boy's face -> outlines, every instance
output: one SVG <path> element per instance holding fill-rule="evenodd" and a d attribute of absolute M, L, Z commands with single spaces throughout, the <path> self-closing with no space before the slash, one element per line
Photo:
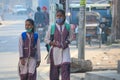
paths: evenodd
<path fill-rule="evenodd" d="M 33 25 L 28 21 L 26 21 L 25 24 L 25 28 L 28 29 L 32 29 L 33 27 Z"/>

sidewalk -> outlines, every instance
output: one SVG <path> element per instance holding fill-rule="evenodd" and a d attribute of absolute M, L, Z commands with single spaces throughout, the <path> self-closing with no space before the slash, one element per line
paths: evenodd
<path fill-rule="evenodd" d="M 94 73 L 90 73 L 94 71 L 88 72 L 86 73 L 89 74 L 98 74 L 99 76 L 99 71 L 103 70 L 104 69 L 115 69 L 117 67 L 117 60 L 119 60 L 120 58 L 120 45 L 118 44 L 112 44 L 114 45 L 107 46 L 103 45 L 102 48 L 98 48 L 98 46 L 94 46 L 90 47 L 91 46 L 86 45 L 85 53 L 85 57 L 86 61 L 87 59 L 91 60 L 93 64 L 93 68 L 94 70 L 97 69 Z M 12 52 L 8 53 L 9 52 L 5 53 L 0 53 L 0 80 L 19 80 L 19 78 L 17 70 L 18 56 L 18 52 Z M 44 47 L 41 47 L 41 52 L 42 62 L 39 68 L 38 69 L 38 80 L 49 80 L 49 66 L 44 59 L 47 53 Z M 84 77 L 85 79 L 85 73 L 71 73 L 71 80 L 83 80 Z M 77 59 L 78 52 L 75 46 L 73 45 L 71 45 L 71 57 L 76 57 Z M 111 73 L 111 71 L 108 72 Z M 104 73 L 107 71 L 103 72 Z M 110 76 L 112 75 L 107 75 Z M 117 70 L 113 70 L 115 71 Z M 92 78 L 91 80 L 93 80 Z M 98 80 L 97 78 L 96 80 Z"/>

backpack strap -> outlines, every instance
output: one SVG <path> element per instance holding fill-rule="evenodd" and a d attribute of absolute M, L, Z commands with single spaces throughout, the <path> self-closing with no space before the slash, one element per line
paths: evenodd
<path fill-rule="evenodd" d="M 56 25 L 54 23 L 51 27 L 51 35 L 54 35 Z M 65 28 L 68 30 L 66 31 L 70 31 L 70 24 L 65 23 Z"/>
<path fill-rule="evenodd" d="M 56 25 L 54 23 L 51 27 L 51 35 L 54 35 Z"/>
<path fill-rule="evenodd" d="M 22 40 L 25 41 L 27 36 L 26 37 L 26 32 L 23 32 L 22 35 Z"/>
<path fill-rule="evenodd" d="M 34 33 L 34 45 L 37 44 L 38 36 L 38 34 L 36 33 Z M 26 32 L 23 32 L 22 35 L 22 40 L 25 41 L 27 37 Z"/>
<path fill-rule="evenodd" d="M 65 28 L 66 26 L 67 31 L 70 31 L 70 24 L 65 23 Z"/>

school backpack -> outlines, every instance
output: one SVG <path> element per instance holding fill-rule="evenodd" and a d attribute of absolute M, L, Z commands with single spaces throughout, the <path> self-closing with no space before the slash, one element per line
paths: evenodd
<path fill-rule="evenodd" d="M 53 24 L 51 27 L 50 40 L 53 41 L 54 34 L 55 30 L 56 24 Z M 66 23 L 65 24 L 65 28 L 68 30 L 66 31 L 70 31 L 70 25 Z M 47 44 L 45 45 L 48 52 L 49 52 L 50 46 L 51 45 Z"/>
<path fill-rule="evenodd" d="M 38 34 L 36 33 L 34 33 L 34 45 L 38 44 L 37 43 L 38 38 Z M 22 35 L 22 40 L 25 41 L 27 37 L 27 36 L 26 32 L 23 32 Z"/>
<path fill-rule="evenodd" d="M 54 23 L 51 27 L 51 35 L 54 35 L 56 25 Z M 65 24 L 65 28 L 68 30 L 66 31 L 70 31 L 70 25 L 66 23 Z"/>

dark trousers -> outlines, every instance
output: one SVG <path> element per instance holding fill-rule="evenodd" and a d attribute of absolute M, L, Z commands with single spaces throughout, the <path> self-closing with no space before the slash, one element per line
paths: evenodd
<path fill-rule="evenodd" d="M 66 63 L 59 65 L 56 66 L 55 64 L 54 66 L 53 55 L 54 54 L 50 53 L 50 80 L 59 80 L 59 76 L 61 71 L 61 80 L 70 80 L 70 63 Z"/>

